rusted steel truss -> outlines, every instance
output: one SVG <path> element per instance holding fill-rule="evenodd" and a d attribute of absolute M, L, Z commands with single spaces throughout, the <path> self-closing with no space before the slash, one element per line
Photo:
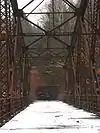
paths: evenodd
<path fill-rule="evenodd" d="M 100 39 L 100 10 L 99 6 L 100 4 L 99 0 L 87 0 L 89 1 L 85 3 L 85 9 L 81 7 L 83 6 L 82 5 L 85 1 L 86 0 L 82 0 L 80 6 L 79 11 L 82 12 L 82 8 L 84 12 L 83 18 L 80 13 L 77 17 L 77 21 L 76 24 L 74 31 L 75 33 L 79 33 L 79 35 L 73 35 L 72 40 L 70 51 L 70 53 L 69 60 L 67 60 L 67 64 L 69 64 L 68 70 L 67 73 L 67 83 L 68 81 L 67 96 L 69 93 L 69 99 L 68 97 L 69 102 L 73 103 L 73 104 L 78 106 L 78 107 L 86 109 L 90 111 L 96 111 L 94 112 L 100 111 L 100 103 L 99 105 L 100 99 L 100 81 L 99 76 L 100 74 L 98 70 L 99 70 L 100 66 L 99 59 L 100 61 L 100 45 L 99 47 Z M 85 35 L 82 34 L 87 34 Z M 69 76 L 69 80 L 68 78 Z"/>
<path fill-rule="evenodd" d="M 2 125 L 12 117 L 18 112 L 22 109 L 23 105 L 23 63 L 23 54 L 22 47 L 24 44 L 23 38 L 19 36 L 17 37 L 14 36 L 15 33 L 15 35 L 22 34 L 20 19 L 19 17 L 14 14 L 16 13 L 15 10 L 16 10 L 13 5 L 12 0 L 11 2 L 8 0 L 0 0 L 0 125 Z M 16 5 L 15 7 L 17 7 Z"/>
<path fill-rule="evenodd" d="M 41 33 L 24 33 L 23 36 L 37 37 L 39 38 L 35 40 L 25 47 L 27 52 L 27 58 L 37 60 L 46 60 L 58 58 L 59 58 L 63 60 L 64 64 L 63 68 L 65 68 L 66 76 L 66 86 L 65 90 L 66 90 L 67 99 L 72 103 L 79 106 L 80 107 L 90 110 L 95 110 L 95 111 L 99 110 L 99 98 L 100 92 L 99 77 L 100 73 L 97 73 L 99 69 L 100 66 L 99 61 L 100 52 L 99 48 L 100 38 L 99 33 L 100 35 L 100 11 L 99 7 L 100 3 L 99 0 L 81 0 L 79 7 L 74 6 L 69 0 L 63 0 L 63 1 L 67 6 L 71 8 L 71 12 L 70 10 L 66 12 L 62 12 L 62 14 L 70 14 L 70 17 L 68 18 L 60 24 L 56 26 L 55 25 L 55 14 L 60 14 L 60 12 L 56 12 L 54 6 L 55 8 L 55 0 L 52 0 L 52 11 L 50 12 L 42 12 L 38 13 L 34 11 L 43 1 L 34 9 L 29 13 L 23 13 L 27 15 L 27 16 L 31 15 L 46 14 L 52 15 L 52 28 L 48 30 L 47 30 L 31 21 L 23 15 L 21 13 L 21 17 L 26 21 L 37 27 L 37 28 L 41 30 Z M 51 38 L 52 38 L 57 41 L 66 46 L 67 47 L 62 47 L 66 49 L 66 53 L 69 52 L 68 56 L 63 56 L 63 52 L 61 53 L 55 53 L 56 50 L 57 52 L 57 48 L 51 48 L 49 43 L 42 53 L 40 53 L 36 52 L 37 42 L 43 39 L 44 37 Z M 63 32 L 57 32 L 56 30 L 60 28 L 60 27 L 68 24 L 73 18 L 75 23 L 75 24 L 73 28 L 75 30 L 71 31 L 72 30 L 68 31 L 67 29 Z M 71 40 L 70 42 L 65 42 L 61 39 L 60 38 L 61 36 L 66 37 L 70 36 Z M 32 1 L 25 5 L 22 9 L 22 10 L 28 6 Z M 49 55 L 46 57 L 45 55 L 46 51 Z"/>
<path fill-rule="evenodd" d="M 26 45 L 24 49 L 28 56 L 27 57 L 27 58 L 32 59 L 37 59 L 37 58 L 41 60 L 45 56 L 41 56 L 46 53 L 46 51 L 49 53 L 54 52 L 56 50 L 57 52 L 57 48 L 47 47 L 46 47 L 42 53 L 37 53 L 36 55 L 36 50 L 38 42 L 44 39 L 45 38 L 47 38 L 48 43 L 50 39 L 51 38 L 55 40 L 62 45 L 64 45 L 63 48 L 64 50 L 65 48 L 67 52 L 69 48 L 70 43 L 69 45 L 66 41 L 64 41 L 58 37 L 60 36 L 64 37 L 65 36 L 72 36 L 73 32 L 66 32 L 68 31 L 63 32 L 59 32 L 55 31 L 57 30 L 68 23 L 71 20 L 76 17 L 75 13 L 76 11 L 72 9 L 72 11 L 67 11 L 63 12 L 59 11 L 60 12 L 55 11 L 55 0 L 50 1 L 52 2 L 52 11 L 50 12 L 46 11 L 48 12 L 38 12 L 34 11 L 46 0 L 41 1 L 31 12 L 27 12 L 27 13 L 23 10 L 27 7 L 33 2 L 34 5 L 34 1 L 32 0 L 21 9 L 20 10 L 21 13 L 19 14 L 23 19 L 25 21 L 29 23 L 39 29 L 42 32 L 36 33 L 26 33 L 20 34 L 20 36 L 27 37 L 33 37 L 33 41 L 29 44 Z M 45 29 L 37 24 L 34 23 L 34 21 L 32 21 L 27 18 L 29 15 L 33 15 L 34 18 L 34 15 L 38 15 L 40 14 L 44 15 L 48 14 L 52 16 L 52 28 L 51 28 L 48 30 Z M 58 25 L 55 25 L 55 14 L 61 14 L 65 15 L 64 14 L 68 15 L 68 14 L 72 16 L 68 18 Z M 65 1 L 62 0 L 65 4 L 71 8 L 72 8 L 72 5 L 74 8 L 74 5 L 69 2 L 65 0 Z M 57 53 L 57 55 L 55 54 L 52 56 L 50 56 L 56 58 L 58 57 L 56 56 L 61 57 L 65 59 L 66 57 L 62 55 L 62 56 Z M 33 53 L 33 56 L 30 56 L 30 53 Z M 38 38 L 34 40 L 35 37 L 36 37 Z M 60 49 L 59 46 L 58 49 Z"/>
<path fill-rule="evenodd" d="M 3 124 L 13 116 L 26 105 L 28 92 L 28 78 L 29 64 L 34 65 L 39 60 L 44 62 L 44 60 L 51 61 L 57 65 L 57 62 L 61 63 L 61 67 L 65 69 L 65 85 L 66 101 L 73 104 L 86 109 L 94 111 L 99 111 L 100 105 L 99 106 L 100 94 L 100 84 L 99 86 L 100 78 L 100 70 L 99 72 L 100 65 L 99 61 L 100 51 L 100 45 L 99 47 L 100 39 L 100 4 L 99 0 L 81 0 L 79 8 L 72 4 L 69 0 L 62 0 L 66 6 L 70 8 L 70 10 L 64 11 L 55 11 L 55 0 L 52 0 L 52 11 L 48 12 L 36 12 L 36 9 L 46 0 L 42 0 L 31 12 L 27 12 L 26 13 L 24 9 L 34 2 L 34 0 L 30 0 L 26 5 L 23 5 L 23 8 L 19 10 L 16 0 L 0 0 L 0 124 Z M 27 18 L 31 15 L 40 15 L 38 14 L 45 15 L 52 15 L 51 26 L 48 30 L 38 24 L 35 23 Z M 29 33 L 23 31 L 22 21 L 24 21 L 28 24 L 35 26 L 40 32 L 36 33 L 35 32 Z M 57 14 L 61 14 L 64 16 L 69 16 L 60 23 L 57 26 L 55 22 L 55 17 Z M 50 44 L 51 38 L 62 47 L 52 47 L 51 42 Z M 44 38 L 45 46 L 41 51 L 37 51 L 38 45 L 42 44 Z M 29 37 L 33 39 L 30 43 L 26 44 L 24 42 L 24 37 Z M 72 28 L 69 28 L 68 24 L 74 22 Z M 67 41 L 61 38 L 66 36 Z M 63 31 L 61 31 L 60 27 L 63 27 Z M 48 65 L 49 63 L 45 64 Z"/>
<path fill-rule="evenodd" d="M 44 71 L 46 71 L 47 67 L 51 68 L 52 70 L 52 66 L 55 67 L 59 66 L 62 67 L 62 72 L 66 70 L 64 68 L 67 56 L 70 46 L 70 40 L 68 43 L 66 39 L 63 38 L 68 38 L 69 41 L 71 37 L 74 34 L 72 29 L 70 27 L 68 31 L 67 28 L 68 27 L 67 25 L 71 22 L 72 24 L 72 19 L 75 23 L 76 19 L 76 8 L 73 4 L 66 0 L 62 0 L 59 2 L 62 2 L 66 8 L 65 12 L 61 10 L 57 11 L 57 9 L 56 5 L 58 0 L 51 0 L 51 7 L 50 11 L 43 11 L 37 12 L 36 9 L 46 0 L 41 0 L 41 2 L 34 8 L 29 12 L 25 12 L 25 8 L 27 8 L 32 2 L 34 4 L 34 0 L 30 1 L 20 9 L 18 14 L 23 21 L 31 25 L 40 31 L 38 33 L 34 32 L 34 31 L 30 33 L 26 32 L 22 32 L 24 33 L 17 35 L 13 35 L 16 36 L 21 36 L 25 38 L 29 37 L 32 41 L 24 46 L 23 49 L 25 55 L 24 58 L 28 60 L 30 64 L 30 66 L 35 66 L 39 68 L 37 69 L 41 69 L 43 66 Z M 36 23 L 30 19 L 29 18 L 30 14 L 34 19 L 34 16 L 38 15 L 42 14 L 40 15 L 46 15 L 48 16 L 50 20 L 49 25 L 51 27 L 47 28 L 49 27 L 46 28 Z M 57 19 L 62 16 L 63 16 L 61 20 L 62 21 L 56 20 L 57 17 Z M 65 75 L 64 75 L 63 79 L 62 84 L 64 84 L 63 82 L 65 82 Z M 60 30 L 63 29 L 65 28 L 64 32 Z M 63 90 L 67 88 L 65 87 L 61 87 L 64 88 L 62 91 L 65 91 Z M 56 46 L 53 45 L 57 44 L 56 45 Z M 40 48 L 40 50 L 37 49 Z M 66 84 L 64 85 L 65 86 L 66 86 Z M 68 11 L 67 9 L 68 7 Z"/>
<path fill-rule="evenodd" d="M 100 6 L 99 0 L 81 0 L 79 6 L 77 7 L 71 2 L 68 0 L 62 0 L 70 10 L 61 12 L 57 12 L 55 9 L 55 0 L 52 0 L 52 7 L 51 11 L 43 12 L 36 12 L 36 10 L 44 1 L 44 0 L 39 3 L 31 12 L 25 12 L 24 9 L 29 6 L 33 1 L 34 4 L 34 0 L 32 0 L 21 9 L 20 9 L 17 14 L 25 21 L 38 28 L 41 32 L 37 33 L 27 33 L 19 34 L 19 36 L 28 37 L 33 37 L 33 41 L 25 46 L 24 49 L 25 58 L 30 60 L 30 63 L 32 60 L 32 66 L 36 60 L 52 60 L 56 63 L 59 59 L 60 60 L 64 63 L 63 64 L 62 68 L 64 68 L 66 73 L 65 88 L 67 99 L 70 102 L 83 108 L 91 110 L 99 110 L 99 78 L 99 74 L 97 74 L 97 72 L 99 68 L 99 61 L 98 63 L 99 55 L 99 45 L 100 39 L 99 41 L 100 35 L 99 37 L 100 21 L 100 13 L 99 4 Z M 35 23 L 29 19 L 28 18 L 29 15 L 37 15 L 39 14 L 47 14 L 52 16 L 52 19 L 50 25 L 52 25 L 50 29 L 46 29 Z M 59 47 L 66 50 L 67 55 L 63 55 L 64 51 L 59 52 L 59 48 L 55 47 L 57 48 L 51 47 L 50 40 L 51 38 L 55 40 L 62 45 L 63 45 L 63 47 Z M 55 15 L 60 13 L 65 14 L 71 16 L 69 17 L 65 17 L 67 18 L 60 23 L 61 24 L 56 25 L 55 19 Z M 38 42 L 43 45 L 41 41 L 44 39 L 45 37 L 47 42 L 47 43 L 46 47 L 41 51 L 43 52 L 37 52 L 36 50 L 38 46 Z M 73 21 L 73 25 L 72 29 L 67 30 L 69 29 L 67 25 Z M 71 41 L 65 41 L 60 37 L 66 37 L 64 36 L 69 37 Z M 63 25 L 65 30 L 58 32 L 59 30 Z"/>

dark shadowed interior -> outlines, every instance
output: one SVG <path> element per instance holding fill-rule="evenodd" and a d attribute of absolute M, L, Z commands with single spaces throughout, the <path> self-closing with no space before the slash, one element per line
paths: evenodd
<path fill-rule="evenodd" d="M 36 91 L 37 100 L 57 100 L 59 92 L 59 90 L 57 86 L 42 86 L 38 87 L 38 89 Z"/>

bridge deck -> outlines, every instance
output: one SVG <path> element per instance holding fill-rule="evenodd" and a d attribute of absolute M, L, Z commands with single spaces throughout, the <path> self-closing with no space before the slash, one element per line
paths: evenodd
<path fill-rule="evenodd" d="M 36 101 L 36 102 L 30 105 L 24 110 L 7 123 L 0 129 L 0 133 L 57 133 L 84 133 L 88 132 L 95 133 L 100 133 L 100 119 L 93 114 L 91 113 L 86 112 L 82 110 L 78 109 L 74 107 L 59 101 L 50 101 L 52 102 L 44 101 Z"/>

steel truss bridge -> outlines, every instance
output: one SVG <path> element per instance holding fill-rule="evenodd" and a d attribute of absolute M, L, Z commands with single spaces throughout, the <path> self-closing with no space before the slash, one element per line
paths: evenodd
<path fill-rule="evenodd" d="M 31 60 L 33 61 L 46 59 L 47 60 L 51 59 L 52 60 L 58 59 L 62 59 L 64 66 L 61 68 L 65 70 L 65 95 L 66 93 L 65 101 L 78 107 L 83 108 L 90 111 L 96 112 L 100 112 L 100 83 L 99 79 L 100 55 L 100 45 L 99 47 L 100 39 L 100 0 L 81 0 L 79 7 L 76 6 L 68 0 L 62 0 L 66 5 L 71 8 L 71 11 L 61 12 L 56 12 L 54 9 L 55 4 L 54 0 L 52 0 L 52 12 L 35 12 L 36 8 L 38 8 L 43 1 L 36 7 L 30 12 L 26 12 L 23 10 L 34 2 L 34 0 L 30 0 L 25 6 L 24 4 L 22 9 L 19 10 L 17 0 L 0 0 L 0 124 L 2 125 L 11 118 L 24 108 L 29 104 L 27 100 L 28 94 L 29 94 L 28 89 L 29 85 L 28 80 L 28 74 L 30 66 L 29 65 Z M 44 37 L 48 38 L 52 38 L 57 41 L 62 45 L 64 45 L 64 50 L 68 53 L 65 57 L 62 52 L 55 53 L 55 49 L 59 51 L 60 48 L 52 48 L 47 45 L 42 53 L 37 54 L 35 51 L 37 46 L 36 45 L 37 42 L 44 38 Z M 52 19 L 53 25 L 52 29 L 48 30 L 45 29 L 39 25 L 28 19 L 27 15 L 35 15 L 42 14 L 49 14 L 53 16 Z M 23 24 L 22 22 L 23 20 L 38 28 L 42 32 L 36 33 L 24 33 L 22 28 Z M 59 13 L 65 14 L 69 14 L 70 17 L 63 22 L 56 26 L 55 25 L 55 14 L 61 14 Z M 57 32 L 55 31 L 64 25 L 66 25 L 73 19 L 74 22 L 73 30 L 62 32 Z M 26 46 L 24 39 L 24 37 L 31 37 L 36 39 Z M 70 37 L 70 44 L 60 38 L 62 37 Z M 51 53 L 52 50 L 53 55 L 44 56 L 44 52 Z M 36 54 L 29 54 L 34 53 Z"/>

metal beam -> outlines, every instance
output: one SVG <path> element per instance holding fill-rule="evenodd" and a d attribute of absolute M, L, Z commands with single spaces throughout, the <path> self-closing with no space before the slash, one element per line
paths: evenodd
<path fill-rule="evenodd" d="M 81 0 L 80 6 L 81 12 L 82 21 L 83 21 L 85 12 L 87 8 L 89 0 Z"/>
<path fill-rule="evenodd" d="M 42 60 L 48 59 L 46 60 L 53 58 L 66 58 L 66 56 L 48 56 L 50 57 L 46 56 L 48 57 L 44 56 L 33 56 L 31 57 L 25 57 L 25 59 L 38 59 L 39 60 L 44 59 Z M 23 59 L 24 59 L 24 58 L 23 57 Z"/>
<path fill-rule="evenodd" d="M 22 18 L 31 24 L 35 26 L 41 30 L 46 33 L 47 31 L 46 30 L 42 28 L 38 25 L 26 18 L 27 17 L 22 16 Z"/>
<path fill-rule="evenodd" d="M 68 6 L 69 4 L 69 8 L 70 7 L 74 10 L 77 8 L 68 0 L 63 0 Z"/>
<path fill-rule="evenodd" d="M 34 0 L 32 0 L 26 4 L 21 10 L 25 9 L 25 8 L 31 4 Z"/>
<path fill-rule="evenodd" d="M 22 14 L 27 14 L 25 15 L 30 14 L 34 14 L 32 15 L 37 14 L 54 14 L 52 13 L 57 14 L 75 14 L 75 11 L 71 11 L 70 13 L 70 11 L 62 12 L 58 12 L 54 11 L 56 12 L 25 12 Z"/>
<path fill-rule="evenodd" d="M 45 0 L 42 0 L 30 13 L 28 13 L 26 17 L 27 17 L 33 13 L 44 1 Z"/>
<path fill-rule="evenodd" d="M 16 35 L 12 35 L 15 36 L 20 36 L 27 37 L 25 36 L 30 37 L 36 37 L 45 36 L 43 37 L 47 36 L 51 37 L 56 36 L 69 36 L 78 35 L 87 36 L 96 35 L 100 35 L 100 32 L 90 33 L 92 32 L 88 33 L 90 32 L 86 33 L 85 32 L 83 33 L 79 33 L 75 31 L 73 32 L 63 32 L 59 33 L 55 32 L 57 33 L 52 33 L 52 32 L 48 34 L 38 33 L 24 33 Z M 8 36 L 4 35 L 5 38 Z"/>
<path fill-rule="evenodd" d="M 33 45 L 34 46 L 33 44 L 41 40 L 42 38 L 43 40 L 43 36 L 40 36 L 39 38 L 33 41 L 29 44 L 27 45 L 27 49 L 28 48 Z"/>
<path fill-rule="evenodd" d="M 18 11 L 18 5 L 17 0 L 10 0 L 12 6 L 13 12 L 14 14 L 18 13 L 19 9 Z"/>

